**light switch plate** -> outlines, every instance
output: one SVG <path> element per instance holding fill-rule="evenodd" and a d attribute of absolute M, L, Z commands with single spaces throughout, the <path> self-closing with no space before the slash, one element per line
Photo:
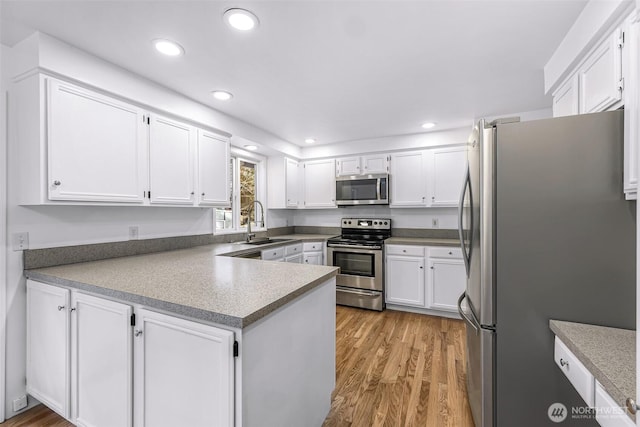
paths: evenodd
<path fill-rule="evenodd" d="M 19 251 L 29 249 L 29 232 L 16 232 L 12 234 L 12 247 L 14 251 Z"/>

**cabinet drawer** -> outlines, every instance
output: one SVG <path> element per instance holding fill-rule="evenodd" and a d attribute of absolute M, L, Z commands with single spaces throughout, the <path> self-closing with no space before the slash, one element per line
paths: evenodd
<path fill-rule="evenodd" d="M 592 374 L 586 368 L 556 335 L 555 339 L 554 358 L 555 362 L 562 371 L 567 377 L 571 383 L 589 407 L 594 407 L 594 386 L 595 380 Z"/>
<path fill-rule="evenodd" d="M 302 253 L 303 246 L 301 242 L 297 244 L 291 245 L 285 247 L 285 256 L 300 254 Z"/>
<path fill-rule="evenodd" d="M 303 251 L 305 252 L 309 252 L 322 251 L 324 247 L 324 242 L 307 242 L 303 243 Z"/>
<path fill-rule="evenodd" d="M 277 259 L 282 258 L 284 257 L 285 249 L 284 247 L 277 247 L 279 248 L 267 249 L 263 250 L 261 253 L 261 259 L 264 260 L 273 260 Z"/>
<path fill-rule="evenodd" d="M 429 257 L 442 258 L 458 259 L 462 259 L 462 252 L 461 248 L 457 247 L 431 247 L 428 249 L 429 253 Z"/>
<path fill-rule="evenodd" d="M 425 247 L 421 246 L 407 245 L 385 245 L 386 254 L 391 255 L 419 256 L 424 256 L 425 252 Z"/>
<path fill-rule="evenodd" d="M 634 427 L 636 425 L 626 413 L 625 408 L 620 407 L 608 393 L 603 388 L 600 383 L 596 381 L 595 384 L 595 407 L 599 409 L 596 412 L 596 419 L 602 427 Z"/>

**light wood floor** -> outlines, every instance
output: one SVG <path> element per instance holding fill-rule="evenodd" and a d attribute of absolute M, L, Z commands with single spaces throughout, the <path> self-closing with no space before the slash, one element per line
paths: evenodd
<path fill-rule="evenodd" d="M 322 427 L 345 426 L 360 427 L 383 426 L 474 427 L 466 395 L 465 358 L 465 329 L 462 321 L 388 310 L 381 313 L 338 306 L 336 321 L 336 382 L 331 409 Z M 70 427 L 73 425 L 41 405 L 3 423 L 3 427 Z"/>
<path fill-rule="evenodd" d="M 465 327 L 462 321 L 388 310 L 381 313 L 338 306 L 337 310 L 336 327 L 336 383 L 331 410 L 323 426 L 351 426 L 356 427 L 385 426 L 474 427 L 466 395 Z"/>

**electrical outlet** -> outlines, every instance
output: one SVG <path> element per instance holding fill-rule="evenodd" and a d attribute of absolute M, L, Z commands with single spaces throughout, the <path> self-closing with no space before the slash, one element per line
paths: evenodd
<path fill-rule="evenodd" d="M 137 226 L 129 226 L 129 240 L 138 240 L 139 236 L 139 227 Z"/>
<path fill-rule="evenodd" d="M 29 232 L 17 232 L 12 234 L 12 246 L 14 251 L 19 251 L 29 249 Z"/>
<path fill-rule="evenodd" d="M 439 227 L 438 222 L 438 218 L 432 218 L 432 228 L 437 228 Z"/>
<path fill-rule="evenodd" d="M 13 411 L 16 412 L 21 410 L 27 407 L 28 403 L 27 396 L 23 395 L 13 400 Z"/>

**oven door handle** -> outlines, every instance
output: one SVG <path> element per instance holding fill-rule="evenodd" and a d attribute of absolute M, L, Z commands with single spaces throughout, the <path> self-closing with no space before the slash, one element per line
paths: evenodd
<path fill-rule="evenodd" d="M 351 245 L 335 244 L 330 244 L 332 245 L 328 246 L 328 250 L 335 248 L 350 249 L 352 252 L 357 253 L 370 254 L 374 254 L 382 249 L 381 247 L 377 247 L 377 249 L 368 249 L 370 248 L 365 249 L 361 247 Z"/>

